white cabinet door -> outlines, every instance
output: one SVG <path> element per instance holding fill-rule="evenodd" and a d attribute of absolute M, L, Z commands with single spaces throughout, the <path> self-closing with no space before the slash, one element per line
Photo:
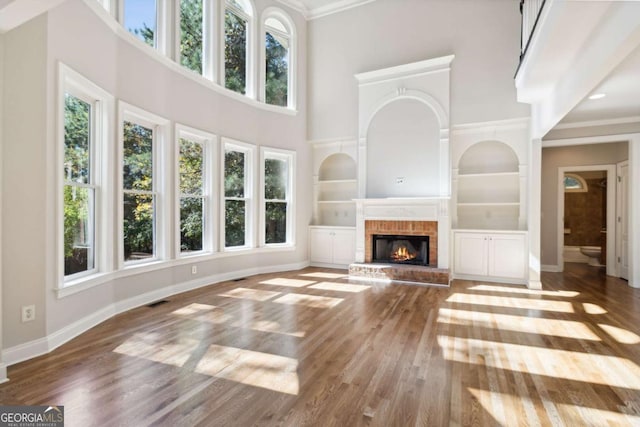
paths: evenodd
<path fill-rule="evenodd" d="M 487 235 L 478 233 L 455 233 L 455 272 L 459 274 L 474 275 L 488 275 L 487 251 L 488 239 Z"/>
<path fill-rule="evenodd" d="M 524 279 L 525 275 L 525 236 L 521 234 L 496 234 L 494 235 L 488 235 L 489 243 L 489 257 L 488 255 L 489 266 L 488 275 L 495 277 Z"/>
<path fill-rule="evenodd" d="M 333 264 L 333 231 L 326 229 L 310 229 L 310 259 L 312 262 Z"/>
<path fill-rule="evenodd" d="M 333 233 L 333 264 L 339 264 L 348 265 L 355 262 L 355 230 L 335 230 Z"/>

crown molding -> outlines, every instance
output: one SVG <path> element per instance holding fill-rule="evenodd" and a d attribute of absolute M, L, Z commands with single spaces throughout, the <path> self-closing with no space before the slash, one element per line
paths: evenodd
<path fill-rule="evenodd" d="M 287 6 L 303 15 L 306 20 L 312 20 L 351 9 L 357 7 L 376 1 L 377 0 L 342 0 L 334 1 L 326 5 L 318 7 L 308 7 L 303 0 L 276 0 L 280 3 Z"/>

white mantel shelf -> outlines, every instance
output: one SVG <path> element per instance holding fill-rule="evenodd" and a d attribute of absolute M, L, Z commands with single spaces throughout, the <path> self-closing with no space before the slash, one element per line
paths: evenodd
<path fill-rule="evenodd" d="M 450 197 L 436 197 L 367 198 L 363 199 L 354 199 L 356 206 L 356 262 L 365 262 L 365 220 L 389 220 L 434 221 L 438 222 L 438 268 L 449 268 L 449 240 L 450 228 L 449 209 Z"/>

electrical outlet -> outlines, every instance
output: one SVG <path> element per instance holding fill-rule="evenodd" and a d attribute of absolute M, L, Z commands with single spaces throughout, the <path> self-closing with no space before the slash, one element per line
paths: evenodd
<path fill-rule="evenodd" d="M 194 265 L 191 268 L 191 273 L 193 274 L 197 274 L 197 267 L 198 266 Z"/>
<path fill-rule="evenodd" d="M 35 320 L 35 305 L 30 305 L 26 306 L 22 306 L 22 322 L 27 322 Z"/>
<path fill-rule="evenodd" d="M 397 185 L 401 185 L 404 184 L 405 180 L 405 177 L 397 177 L 396 179 L 396 183 Z"/>

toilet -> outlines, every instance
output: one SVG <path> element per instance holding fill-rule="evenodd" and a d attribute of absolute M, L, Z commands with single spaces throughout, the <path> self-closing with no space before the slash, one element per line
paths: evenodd
<path fill-rule="evenodd" d="M 600 264 L 601 247 L 597 246 L 580 246 L 580 252 L 585 256 L 589 257 L 588 265 L 599 267 L 604 265 Z"/>

